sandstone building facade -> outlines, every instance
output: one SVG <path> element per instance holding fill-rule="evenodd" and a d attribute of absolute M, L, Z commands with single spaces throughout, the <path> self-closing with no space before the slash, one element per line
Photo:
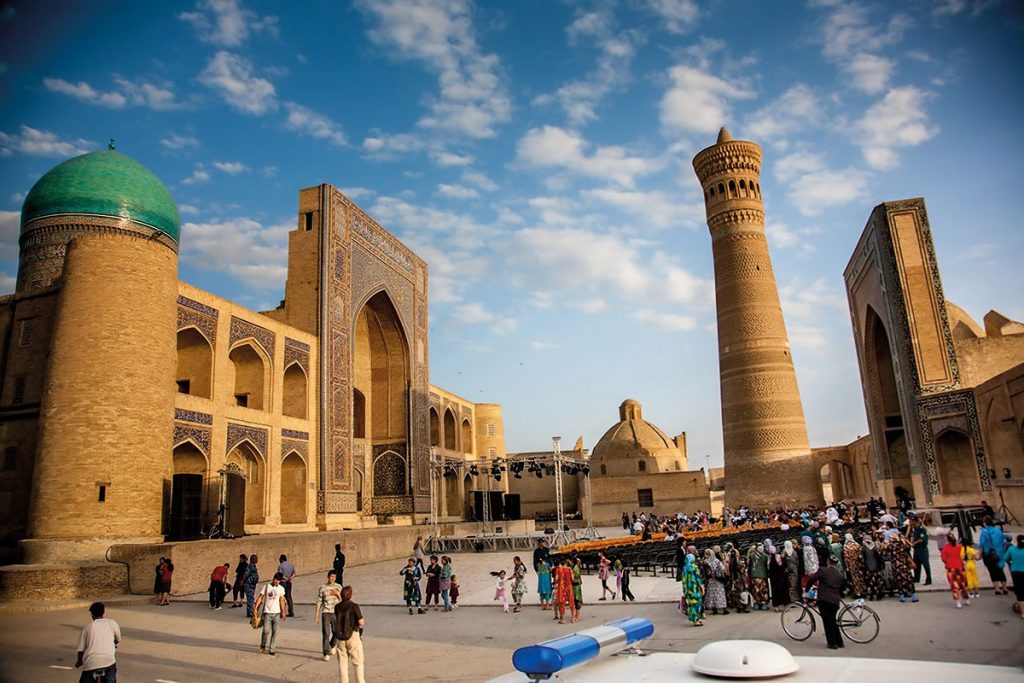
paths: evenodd
<path fill-rule="evenodd" d="M 729 507 L 752 506 L 803 505 L 822 502 L 821 487 L 809 444 L 804 415 L 764 229 L 764 212 L 759 180 L 763 150 L 756 143 L 734 140 L 723 127 L 716 144 L 699 152 L 692 162 L 703 189 L 714 259 L 724 452 L 728 481 L 724 502 Z"/>
<path fill-rule="evenodd" d="M 0 539 L 10 560 L 15 542 L 25 563 L 98 559 L 112 542 L 149 542 L 194 537 L 224 515 L 225 526 L 236 535 L 374 526 L 379 521 L 409 520 L 430 514 L 430 451 L 436 446 L 445 460 L 460 463 L 493 451 L 505 455 L 500 405 L 475 404 L 429 385 L 427 264 L 334 187 L 326 185 L 300 190 L 296 229 L 289 234 L 289 265 L 284 300 L 276 310 L 257 312 L 177 280 L 177 258 L 181 232 L 177 210 L 166 188 L 151 172 L 113 149 L 69 159 L 42 177 L 24 200 L 17 291 L 0 299 L 0 444 L 4 457 L 0 481 Z M 453 518 L 465 518 L 466 479 L 449 484 L 445 504 Z"/>

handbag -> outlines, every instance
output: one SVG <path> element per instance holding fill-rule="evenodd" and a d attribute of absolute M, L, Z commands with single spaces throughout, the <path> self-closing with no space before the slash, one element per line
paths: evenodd
<path fill-rule="evenodd" d="M 254 630 L 259 629 L 262 625 L 266 603 L 267 588 L 266 587 L 259 597 L 260 603 L 258 610 L 254 609 L 252 617 L 250 619 L 250 625 Z"/>

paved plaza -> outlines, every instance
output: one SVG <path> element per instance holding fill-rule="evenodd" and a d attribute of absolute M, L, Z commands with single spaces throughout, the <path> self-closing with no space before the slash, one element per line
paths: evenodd
<path fill-rule="evenodd" d="M 351 567 L 344 580 L 354 586 L 367 620 L 365 644 L 369 681 L 479 681 L 511 671 L 511 653 L 518 647 L 573 632 L 625 616 L 643 616 L 655 622 L 655 636 L 645 644 L 650 650 L 693 652 L 706 643 L 723 638 L 756 638 L 782 643 L 795 654 L 829 656 L 821 631 L 804 644 L 790 641 L 781 630 L 779 616 L 772 612 L 708 617 L 703 628 L 692 628 L 674 609 L 680 586 L 668 577 L 636 576 L 631 584 L 637 603 L 600 602 L 600 585 L 595 576 L 584 576 L 585 605 L 581 621 L 576 626 L 555 624 L 551 613 L 536 608 L 535 576 L 531 570 L 524 612 L 505 616 L 494 602 L 491 570 L 511 567 L 513 553 L 455 554 L 454 567 L 463 587 L 459 610 L 450 614 L 438 612 L 409 616 L 401 603 L 400 560 Z M 297 618 L 288 620 L 279 634 L 278 659 L 257 654 L 259 633 L 250 629 L 241 609 L 209 610 L 204 594 L 178 597 L 167 609 L 126 600 L 109 606 L 108 615 L 120 623 L 125 638 L 117 654 L 122 681 L 334 681 L 338 676 L 336 663 L 321 661 L 319 627 L 313 623 L 313 598 L 323 574 L 302 575 L 294 585 Z M 945 580 L 933 542 L 934 590 L 922 591 L 919 604 L 899 604 L 894 598 L 872 604 L 882 617 L 881 635 L 872 645 L 849 645 L 843 655 L 1024 666 L 1024 620 L 1011 613 L 1012 596 L 994 596 L 988 589 L 967 608 L 956 610 L 945 587 Z M 78 633 L 89 617 L 83 606 L 68 610 L 0 617 L 0 680 L 74 681 L 73 666 Z M 988 585 L 986 572 L 981 569 L 983 587 Z"/>

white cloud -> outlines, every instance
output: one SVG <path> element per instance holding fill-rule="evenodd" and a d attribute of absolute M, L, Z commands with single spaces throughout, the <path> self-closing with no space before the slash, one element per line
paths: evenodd
<path fill-rule="evenodd" d="M 463 134 L 473 138 L 490 138 L 496 134 L 495 127 L 507 121 L 511 112 L 511 103 L 501 78 L 499 60 L 496 55 L 483 53 L 476 42 L 469 3 L 456 0 L 442 4 L 431 0 L 360 0 L 357 5 L 364 13 L 376 19 L 376 23 L 368 32 L 370 39 L 401 57 L 421 61 L 438 74 L 440 93 L 431 101 L 429 111 L 417 122 L 420 127 Z"/>
<path fill-rule="evenodd" d="M 509 334 L 518 328 L 518 321 L 513 318 L 503 318 L 496 321 L 490 328 L 493 333 L 502 336 Z"/>
<path fill-rule="evenodd" d="M 810 325 L 792 325 L 787 331 L 790 345 L 795 348 L 800 348 L 808 351 L 816 355 L 820 355 L 829 349 L 830 345 L 829 339 L 826 330 L 820 326 Z"/>
<path fill-rule="evenodd" d="M 670 313 L 665 313 L 650 309 L 641 309 L 632 314 L 633 318 L 650 326 L 663 331 L 689 331 L 696 327 L 696 320 L 690 316 Z"/>
<path fill-rule="evenodd" d="M 883 92 L 888 86 L 891 75 L 895 65 L 892 60 L 876 55 L 865 53 L 858 53 L 843 67 L 851 75 L 855 87 L 865 93 L 874 95 Z"/>
<path fill-rule="evenodd" d="M 652 0 L 648 7 L 658 14 L 664 28 L 670 32 L 679 34 L 687 32 L 695 25 L 699 17 L 699 12 L 696 0 Z"/>
<path fill-rule="evenodd" d="M 870 107 L 856 125 L 864 157 L 870 166 L 880 169 L 891 169 L 899 164 L 896 148 L 919 145 L 938 134 L 939 127 L 930 123 L 924 104 L 932 95 L 913 86 L 905 86 L 890 90 L 884 98 Z"/>
<path fill-rule="evenodd" d="M 588 154 L 589 143 L 574 132 L 552 126 L 530 129 L 517 143 L 517 159 L 528 166 L 559 169 L 616 183 L 625 187 L 634 187 L 636 177 L 648 174 L 660 169 L 664 164 L 662 159 L 631 156 L 624 147 L 616 146 L 596 147 L 592 153 Z"/>
<path fill-rule="evenodd" d="M 73 139 L 62 139 L 56 134 L 48 131 L 36 129 L 22 124 L 17 134 L 8 134 L 0 131 L 0 157 L 10 156 L 16 152 L 37 156 L 70 157 L 86 153 L 95 150 L 95 143 L 81 138 Z"/>
<path fill-rule="evenodd" d="M 294 102 L 286 102 L 285 104 L 288 114 L 285 124 L 286 128 L 315 138 L 325 140 L 337 145 L 346 145 L 346 138 L 338 125 L 329 118 Z"/>
<path fill-rule="evenodd" d="M 747 118 L 745 127 L 752 139 L 770 141 L 799 132 L 819 123 L 823 116 L 819 100 L 816 94 L 806 84 L 798 83 L 764 107 L 756 111 Z"/>
<path fill-rule="evenodd" d="M 780 223 L 768 223 L 765 228 L 766 233 L 773 248 L 778 248 L 783 249 L 796 246 L 801 242 L 799 235 L 784 224 Z"/>
<path fill-rule="evenodd" d="M 373 158 L 389 159 L 401 154 L 420 151 L 425 147 L 424 141 L 419 137 L 411 134 L 391 134 L 377 133 L 364 139 L 362 145 L 363 149 Z"/>
<path fill-rule="evenodd" d="M 191 176 L 188 177 L 182 180 L 183 185 L 194 185 L 204 183 L 209 181 L 211 176 L 208 171 L 206 171 L 202 164 L 197 164 Z"/>
<path fill-rule="evenodd" d="M 156 110 L 167 110 L 180 108 L 181 104 L 177 101 L 173 89 L 169 84 L 157 85 L 146 80 L 132 81 L 115 75 L 113 80 L 117 86 L 117 90 L 106 92 L 98 91 L 86 82 L 71 83 L 62 79 L 44 78 L 44 85 L 48 90 L 70 96 L 81 101 L 115 109 L 119 109 L 128 106 L 143 106 Z"/>
<path fill-rule="evenodd" d="M 232 47 L 237 47 L 247 40 L 250 34 L 264 33 L 276 37 L 278 30 L 278 18 L 274 16 L 261 17 L 249 10 L 242 8 L 238 0 L 199 0 L 194 12 L 183 12 L 178 15 L 179 19 L 191 25 L 196 31 L 203 42 Z"/>
<path fill-rule="evenodd" d="M 199 81 L 219 94 L 229 105 L 247 114 L 260 115 L 277 107 L 275 86 L 267 80 L 254 75 L 251 63 L 244 58 L 226 51 L 218 51 L 199 76 Z"/>
<path fill-rule="evenodd" d="M 229 162 L 215 161 L 211 163 L 215 168 L 230 175 L 238 175 L 250 170 L 248 166 L 242 162 Z"/>
<path fill-rule="evenodd" d="M 497 184 L 482 172 L 467 171 L 463 173 L 461 177 L 463 182 L 473 185 L 482 190 L 490 192 L 498 189 Z"/>
<path fill-rule="evenodd" d="M 483 305 L 474 302 L 461 305 L 454 308 L 452 316 L 457 323 L 465 325 L 479 325 L 488 324 L 493 334 L 504 335 L 509 334 L 518 327 L 518 323 L 514 318 L 506 317 L 501 317 L 487 310 Z"/>
<path fill-rule="evenodd" d="M 607 303 L 603 298 L 593 297 L 576 302 L 573 306 L 579 310 L 591 314 L 599 313 L 607 308 Z"/>
<path fill-rule="evenodd" d="M 225 221 L 201 223 L 187 222 L 182 226 L 182 239 L 183 259 L 193 266 L 205 270 L 223 273 L 259 289 L 282 289 L 287 273 L 287 234 L 294 227 L 291 219 L 275 225 L 266 226 L 247 218 L 240 218 Z"/>
<path fill-rule="evenodd" d="M 595 46 L 599 51 L 597 63 L 594 69 L 581 78 L 568 82 L 553 93 L 540 95 L 533 100 L 534 105 L 543 105 L 556 101 L 562 106 L 572 124 L 580 125 L 597 118 L 596 108 L 602 98 L 613 90 L 626 84 L 630 78 L 630 66 L 641 38 L 637 31 L 626 31 L 616 34 L 613 30 L 613 20 L 609 10 L 596 10 L 579 15 L 567 29 L 570 44 L 578 49 L 583 46 Z"/>
<path fill-rule="evenodd" d="M 871 25 L 868 19 L 869 9 L 855 2 L 836 2 L 831 4 L 832 10 L 826 17 L 822 26 L 820 38 L 825 56 L 838 61 L 846 60 L 860 53 L 876 52 L 899 41 L 911 24 L 910 18 L 900 14 L 893 15 L 885 25 Z"/>
<path fill-rule="evenodd" d="M 0 260 L 12 261 L 17 259 L 19 254 L 20 222 L 20 211 L 0 211 Z M 5 287 L 2 291 L 7 291 Z"/>
<path fill-rule="evenodd" d="M 559 348 L 559 345 L 552 343 L 538 340 L 530 341 L 530 346 L 531 350 L 536 351 L 540 351 L 554 349 Z"/>
<path fill-rule="evenodd" d="M 431 157 L 438 165 L 447 167 L 452 166 L 465 166 L 471 164 L 474 160 L 472 156 L 468 155 L 462 155 L 442 150 L 433 150 L 430 155 Z"/>
<path fill-rule="evenodd" d="M 721 78 L 696 67 L 680 64 L 668 70 L 673 85 L 667 90 L 660 103 L 660 121 L 667 130 L 702 133 L 714 133 L 729 121 L 732 101 L 752 98 L 754 94 L 740 82 Z"/>
<path fill-rule="evenodd" d="M 375 192 L 371 189 L 359 186 L 350 187 L 340 188 L 343 194 L 344 194 L 351 199 L 356 200 L 366 197 L 371 197 L 375 195 Z"/>
<path fill-rule="evenodd" d="M 644 225 L 658 228 L 677 227 L 681 225 L 699 226 L 705 216 L 704 204 L 685 204 L 673 201 L 670 196 L 660 190 L 648 191 L 620 190 L 609 187 L 582 191 L 582 196 L 620 209 L 643 219 Z"/>
<path fill-rule="evenodd" d="M 830 314 L 844 314 L 847 309 L 847 301 L 845 295 L 835 286 L 831 286 L 828 280 L 821 277 L 806 285 L 801 278 L 797 277 L 790 280 L 779 288 L 780 299 L 782 308 L 786 317 L 803 320 L 817 320 Z"/>
<path fill-rule="evenodd" d="M 828 208 L 844 204 L 866 196 L 867 174 L 855 168 L 830 169 L 820 154 L 798 151 L 780 159 L 775 165 L 774 174 L 781 181 L 789 186 L 788 199 L 802 214 L 809 216 L 815 215 Z"/>
<path fill-rule="evenodd" d="M 200 144 L 199 140 L 195 137 L 172 134 L 160 140 L 160 145 L 170 150 L 180 150 L 188 148 L 198 148 Z"/>
<path fill-rule="evenodd" d="M 437 190 L 439 194 L 456 199 L 467 199 L 479 197 L 479 192 L 475 189 L 456 184 L 446 184 L 442 183 L 437 185 Z"/>
<path fill-rule="evenodd" d="M 16 285 L 16 277 L 6 273 L 0 273 L 0 292 L 14 292 Z"/>

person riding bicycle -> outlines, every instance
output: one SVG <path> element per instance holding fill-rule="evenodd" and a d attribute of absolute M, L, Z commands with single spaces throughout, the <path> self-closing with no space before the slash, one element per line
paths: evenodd
<path fill-rule="evenodd" d="M 818 586 L 817 602 L 822 619 L 826 638 L 829 649 L 838 649 L 844 647 L 843 637 L 837 623 L 837 615 L 840 605 L 840 596 L 844 578 L 837 568 L 837 559 L 833 556 L 828 556 L 827 565 L 807 577 L 808 592 L 814 585 Z"/>

